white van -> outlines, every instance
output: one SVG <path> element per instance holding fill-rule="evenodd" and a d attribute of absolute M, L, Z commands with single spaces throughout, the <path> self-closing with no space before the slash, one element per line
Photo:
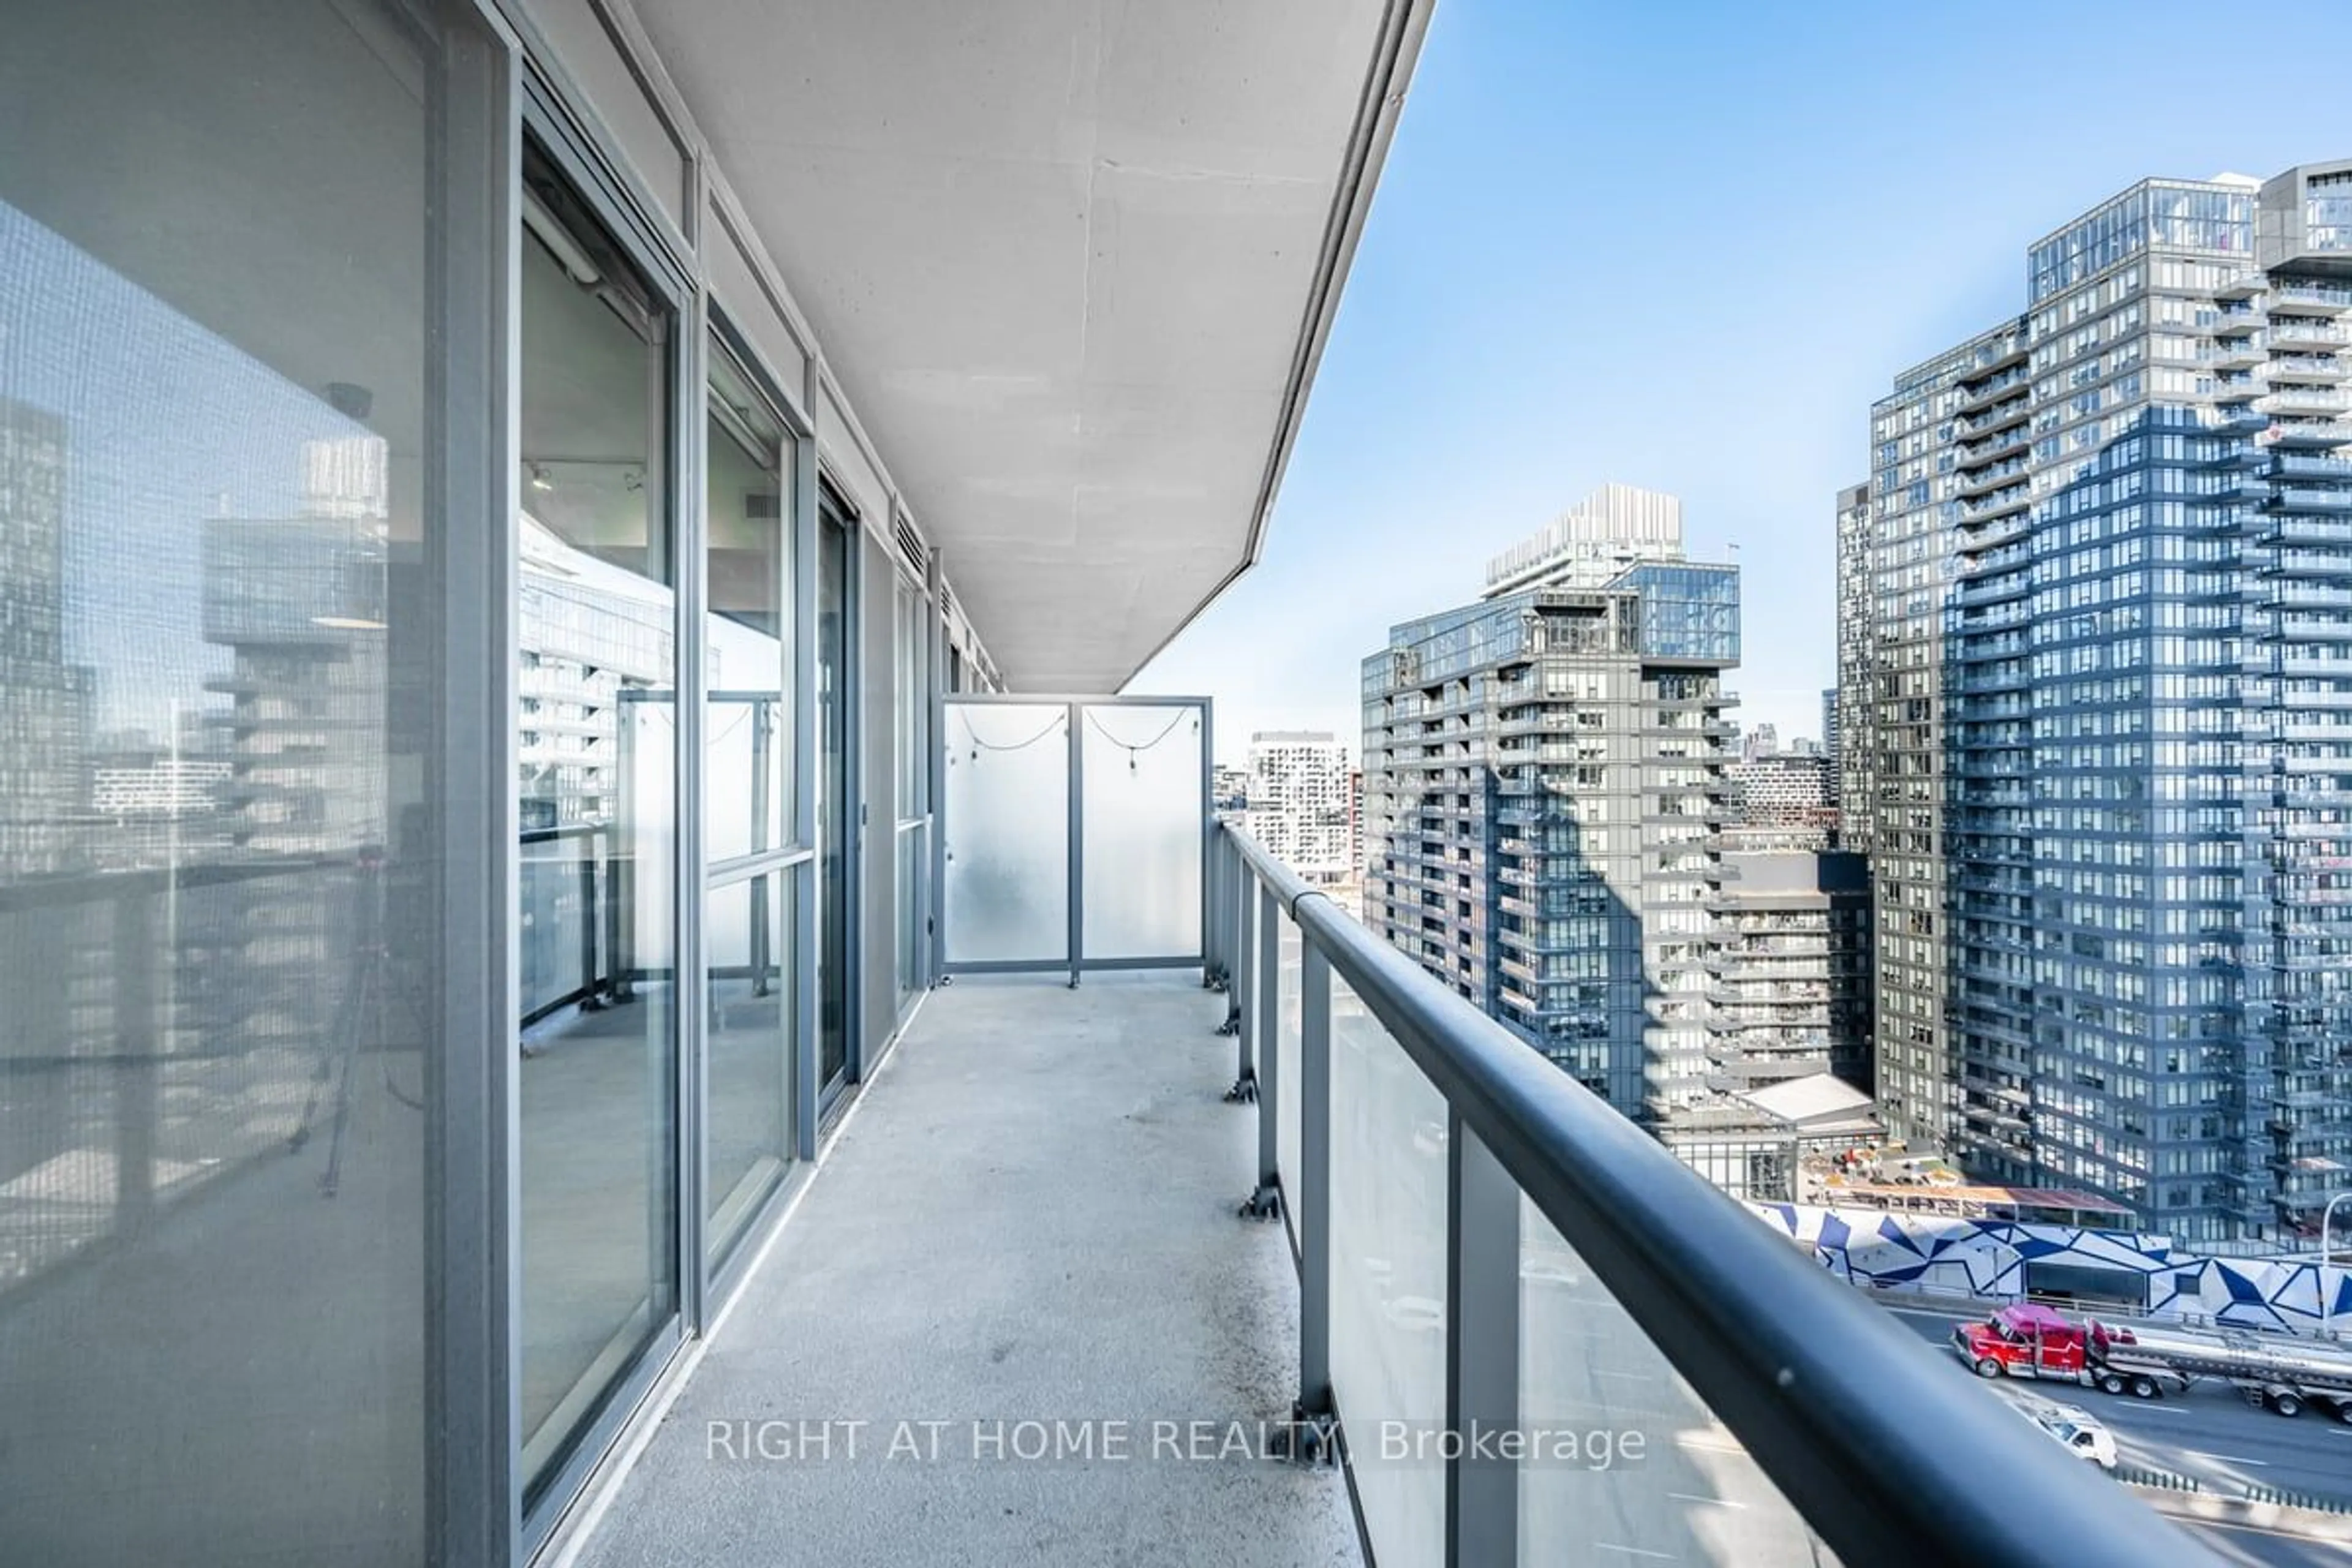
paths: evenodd
<path fill-rule="evenodd" d="M 2078 1457 L 2091 1461 L 2108 1470 L 2117 1464 L 2117 1449 L 2111 1432 L 2088 1412 L 2077 1406 L 2053 1405 L 2026 1411 L 2041 1429 Z"/>

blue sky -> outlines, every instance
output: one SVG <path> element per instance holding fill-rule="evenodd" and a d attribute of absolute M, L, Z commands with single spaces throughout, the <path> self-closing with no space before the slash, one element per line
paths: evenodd
<path fill-rule="evenodd" d="M 2027 245 L 2141 176 L 2273 175 L 2294 163 L 2352 156 L 2352 102 L 2337 73 L 2278 71 L 2281 51 L 2315 62 L 2352 57 L 2352 4 L 2299 3 L 2294 24 L 2255 37 L 2243 15 L 2207 0 L 1979 0 L 1966 6 L 1846 0 L 1440 0 L 1258 566 L 1141 674 L 1132 690 L 1206 692 L 1217 700 L 1220 757 L 1239 761 L 1253 728 L 1327 727 L 1357 742 L 1359 664 L 1396 622 L 1475 598 L 1486 560 L 1610 479 L 1679 493 L 1692 554 L 1742 563 L 1746 663 L 1732 678 L 1746 721 L 1815 734 L 1820 689 L 1834 680 L 1833 493 L 1866 477 L 1866 411 L 1900 371 L 2023 308 Z"/>
<path fill-rule="evenodd" d="M 58 569 L 68 662 L 95 672 L 97 731 L 140 729 L 159 739 L 171 733 L 173 714 L 223 708 L 228 700 L 203 687 L 234 663 L 230 647 L 205 640 L 204 520 L 294 516 L 300 500 L 302 443 L 363 432 L 316 396 L 168 305 L 15 206 L 0 201 L 0 398 L 19 400 L 63 419 L 66 448 L 62 554 Z"/>

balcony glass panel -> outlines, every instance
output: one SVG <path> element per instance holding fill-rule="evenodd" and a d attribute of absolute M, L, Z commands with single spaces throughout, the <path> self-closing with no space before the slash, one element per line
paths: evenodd
<path fill-rule="evenodd" d="M 946 722 L 947 856 L 944 895 L 950 963 L 1066 960 L 1068 953 L 1068 710 L 1063 703 L 950 703 Z"/>
<path fill-rule="evenodd" d="M 1177 957 L 1199 953 L 1202 849 L 1205 808 L 1202 711 L 1197 706 L 1091 706 L 1083 709 L 1084 947 L 1087 960 Z"/>
<path fill-rule="evenodd" d="M 529 830 L 522 835 L 520 866 L 520 924 L 517 935 L 522 1017 L 528 1024 L 595 994 L 604 979 L 600 964 L 602 894 L 610 866 L 602 849 L 607 835 L 598 827 L 579 824 L 572 827 Z"/>
<path fill-rule="evenodd" d="M 1294 1173 L 1300 1171 L 1301 1125 L 1302 936 L 1296 923 L 1286 914 L 1279 918 L 1276 1047 L 1277 1068 L 1277 1163 L 1289 1191 L 1285 1207 L 1294 1246 L 1297 1241 Z"/>
<path fill-rule="evenodd" d="M 1331 1369 L 1356 1465 L 1357 1486 L 1374 1554 L 1382 1563 L 1413 1564 L 1444 1562 L 1444 1468 L 1442 1463 L 1380 1461 L 1381 1435 L 1434 1433 L 1444 1423 L 1448 1119 L 1444 1100 L 1346 983 L 1333 975 L 1330 1004 Z"/>
<path fill-rule="evenodd" d="M 1835 1561 L 1732 1435 L 1706 1407 L 1607 1289 L 1532 1203 L 1521 1202 L 1520 1424 L 1532 1436 L 1520 1465 L 1520 1561 L 1533 1568 L 1610 1562 L 1672 1562 L 1737 1568 L 1815 1568 Z"/>

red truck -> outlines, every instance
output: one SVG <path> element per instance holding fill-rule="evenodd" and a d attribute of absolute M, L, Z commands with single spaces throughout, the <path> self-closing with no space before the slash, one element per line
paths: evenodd
<path fill-rule="evenodd" d="M 2018 1303 L 2001 1307 L 1983 1321 L 1955 1326 L 1951 1341 L 1958 1353 L 1980 1375 L 2061 1380 L 2151 1400 L 2169 1386 L 2184 1389 L 2203 1378 L 2233 1384 L 2252 1403 L 2290 1416 L 2313 1406 L 2352 1425 L 2352 1350 L 2329 1342 L 2217 1326 L 2209 1328 L 2150 1321 L 2119 1324 L 2071 1321 L 2048 1306 Z"/>
<path fill-rule="evenodd" d="M 1984 1322 L 1956 1325 L 1953 1333 L 1954 1347 L 1979 1375 L 1990 1378 L 2006 1374 L 2016 1377 L 2055 1378 L 2081 1384 L 2090 1358 L 2087 1326 L 2074 1324 L 2051 1308 L 2031 1303 L 2015 1303 L 1999 1308 Z"/>

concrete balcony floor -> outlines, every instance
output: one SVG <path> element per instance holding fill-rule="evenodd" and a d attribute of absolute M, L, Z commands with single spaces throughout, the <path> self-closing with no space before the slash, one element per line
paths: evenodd
<path fill-rule="evenodd" d="M 924 1563 L 1339 1564 L 1360 1561 L 1343 1479 L 1234 1452 L 1178 1457 L 1155 1449 L 1153 1422 L 1225 1423 L 1273 1422 L 1291 1408 L 1298 1289 L 1282 1227 L 1237 1219 L 1255 1164 L 1255 1116 L 1221 1100 L 1235 1069 L 1233 1042 L 1211 1033 L 1225 1005 L 1185 973 L 1089 978 L 1074 993 L 1055 980 L 961 980 L 929 996 L 826 1154 L 800 1202 L 575 1560 L 590 1568 L 630 1568 L 651 1562 L 851 1565 Z M 1126 1422 L 1128 1457 L 1021 1458 L 1019 1422 Z M 862 1422 L 853 1459 L 845 1426 L 830 1427 L 830 1456 L 810 1453 L 817 1423 Z M 939 1458 L 927 1454 L 930 1427 L 909 1426 L 914 1449 L 889 1456 L 900 1423 L 937 1422 Z M 770 1454 L 744 1425 L 766 1421 Z M 1003 1423 L 1003 1458 L 988 1445 Z"/>

